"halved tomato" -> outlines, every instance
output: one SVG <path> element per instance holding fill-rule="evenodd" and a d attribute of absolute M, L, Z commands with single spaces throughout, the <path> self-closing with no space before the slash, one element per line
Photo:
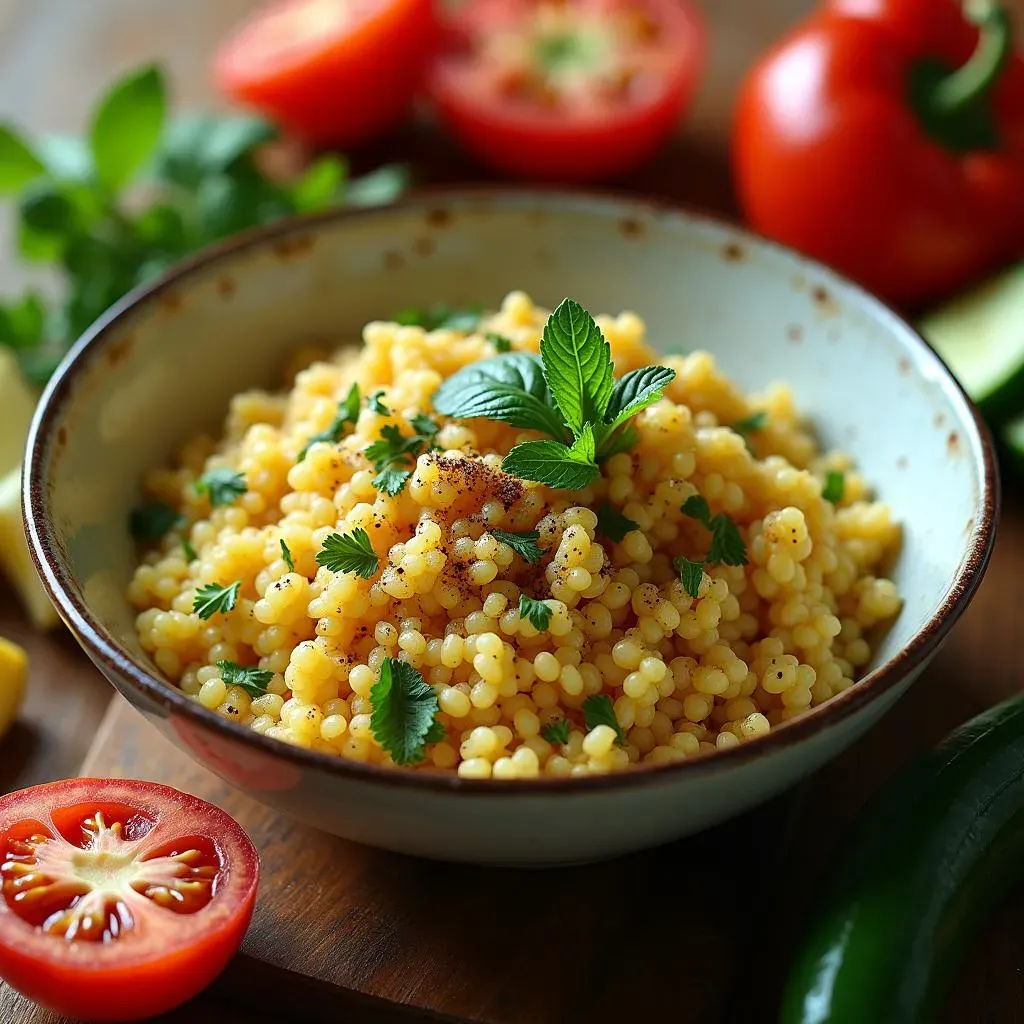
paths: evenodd
<path fill-rule="evenodd" d="M 132 780 L 74 779 L 30 788 L 0 797 L 0 976 L 19 992 L 63 1015 L 93 1021 L 132 1021 L 163 1012 L 192 998 L 217 976 L 240 945 L 251 918 L 259 875 L 258 854 L 243 829 L 224 811 L 197 798 L 162 785 Z"/>
<path fill-rule="evenodd" d="M 312 144 L 343 147 L 361 142 L 396 125 L 407 113 L 437 39 L 433 0 L 280 0 L 260 10 L 220 47 L 214 59 L 214 77 L 219 87 L 232 98 L 262 112 L 288 130 Z"/>
<path fill-rule="evenodd" d="M 703 64 L 704 34 L 702 19 L 685 0 L 470 0 L 453 12 L 443 26 L 442 49 L 428 73 L 428 90 L 443 121 L 467 150 L 495 168 L 516 175 L 549 180 L 578 182 L 618 176 L 644 161 L 671 134 L 694 91 Z"/>

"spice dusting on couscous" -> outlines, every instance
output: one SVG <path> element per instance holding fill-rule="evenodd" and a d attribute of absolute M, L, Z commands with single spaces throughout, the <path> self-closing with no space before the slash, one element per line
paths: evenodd
<path fill-rule="evenodd" d="M 747 742 L 847 689 L 872 657 L 871 639 L 901 608 L 897 588 L 882 574 L 899 547 L 900 528 L 841 452 L 821 453 L 782 383 L 748 397 L 703 352 L 661 357 L 646 343 L 644 323 L 633 313 L 593 318 L 569 299 L 550 314 L 516 291 L 490 316 L 467 310 L 412 311 L 365 326 L 363 346 L 298 355 L 285 392 L 246 391 L 232 401 L 221 438 L 199 437 L 185 444 L 173 469 L 151 471 L 143 483 L 148 502 L 132 514 L 133 532 L 149 549 L 129 586 L 142 645 L 165 676 L 201 705 L 269 737 L 351 760 L 499 779 L 586 775 L 684 759 Z"/>

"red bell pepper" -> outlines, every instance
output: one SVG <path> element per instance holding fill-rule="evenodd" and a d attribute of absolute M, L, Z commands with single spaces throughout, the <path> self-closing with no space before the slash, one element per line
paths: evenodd
<path fill-rule="evenodd" d="M 1008 10 L 992 0 L 959 4 L 951 0 L 834 0 L 824 4 L 770 51 L 748 76 L 740 92 L 732 158 L 739 198 L 752 227 L 835 267 L 895 303 L 913 307 L 943 296 L 1002 263 L 1024 254 L 1024 60 L 1014 52 Z"/>

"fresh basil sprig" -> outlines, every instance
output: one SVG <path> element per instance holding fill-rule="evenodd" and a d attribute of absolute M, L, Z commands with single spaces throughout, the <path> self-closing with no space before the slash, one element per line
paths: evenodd
<path fill-rule="evenodd" d="M 435 411 L 454 418 L 487 418 L 547 434 L 550 440 L 528 441 L 513 447 L 503 461 L 503 470 L 513 475 L 561 489 L 581 489 L 596 480 L 599 460 L 636 444 L 636 433 L 630 422 L 633 416 L 660 399 L 676 373 L 667 367 L 651 366 L 634 371 L 615 381 L 610 349 L 594 319 L 580 304 L 567 297 L 551 314 L 545 326 L 540 347 L 540 357 L 512 351 L 474 364 L 445 380 L 432 399 Z"/>
<path fill-rule="evenodd" d="M 27 261 L 55 266 L 62 279 L 61 300 L 53 305 L 32 288 L 20 298 L 0 302 L 0 344 L 15 350 L 23 373 L 31 382 L 44 383 L 74 340 L 114 302 L 191 252 L 236 232 L 287 215 L 319 210 L 338 204 L 365 205 L 390 202 L 406 187 L 403 169 L 387 166 L 369 176 L 348 183 L 345 158 L 330 153 L 316 160 L 296 182 L 280 182 L 263 173 L 256 161 L 257 150 L 277 133 L 271 124 L 254 117 L 190 117 L 168 123 L 166 77 L 159 66 L 145 66 L 120 78 L 95 106 L 85 138 L 61 137 L 29 141 L 10 125 L 0 124 L 0 198 L 10 197 L 17 207 L 16 233 L 20 257 Z"/>

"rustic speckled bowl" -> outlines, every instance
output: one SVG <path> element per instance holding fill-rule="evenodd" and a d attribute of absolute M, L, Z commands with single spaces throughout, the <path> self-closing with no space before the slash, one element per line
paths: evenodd
<path fill-rule="evenodd" d="M 942 363 L 911 328 L 884 305 L 811 261 L 710 219 L 643 201 L 547 193 L 489 191 L 425 196 L 382 210 L 339 213 L 263 229 L 203 254 L 120 303 L 79 342 L 49 385 L 33 424 L 26 473 L 26 518 L 34 559 L 59 612 L 98 667 L 133 704 L 202 763 L 262 801 L 339 836 L 412 854 L 485 863 L 548 864 L 608 857 L 701 830 L 764 800 L 811 773 L 864 733 L 920 674 L 972 597 L 988 561 L 997 513 L 997 483 L 990 441 L 974 410 Z M 175 445 L 199 429 L 217 427 L 234 392 L 273 381 L 287 353 L 304 342 L 353 338 L 363 323 L 406 307 L 438 302 L 495 304 L 512 288 L 522 288 L 544 305 L 570 294 L 595 311 L 635 310 L 647 320 L 653 345 L 669 350 L 707 348 L 745 387 L 785 378 L 826 442 L 848 449 L 905 526 L 905 543 L 894 575 L 906 602 L 864 679 L 833 701 L 743 747 L 671 765 L 582 780 L 475 782 L 442 775 L 369 767 L 284 745 L 217 717 L 163 681 L 137 642 L 124 592 L 136 556 L 125 523 L 144 470 L 166 461 Z"/>

